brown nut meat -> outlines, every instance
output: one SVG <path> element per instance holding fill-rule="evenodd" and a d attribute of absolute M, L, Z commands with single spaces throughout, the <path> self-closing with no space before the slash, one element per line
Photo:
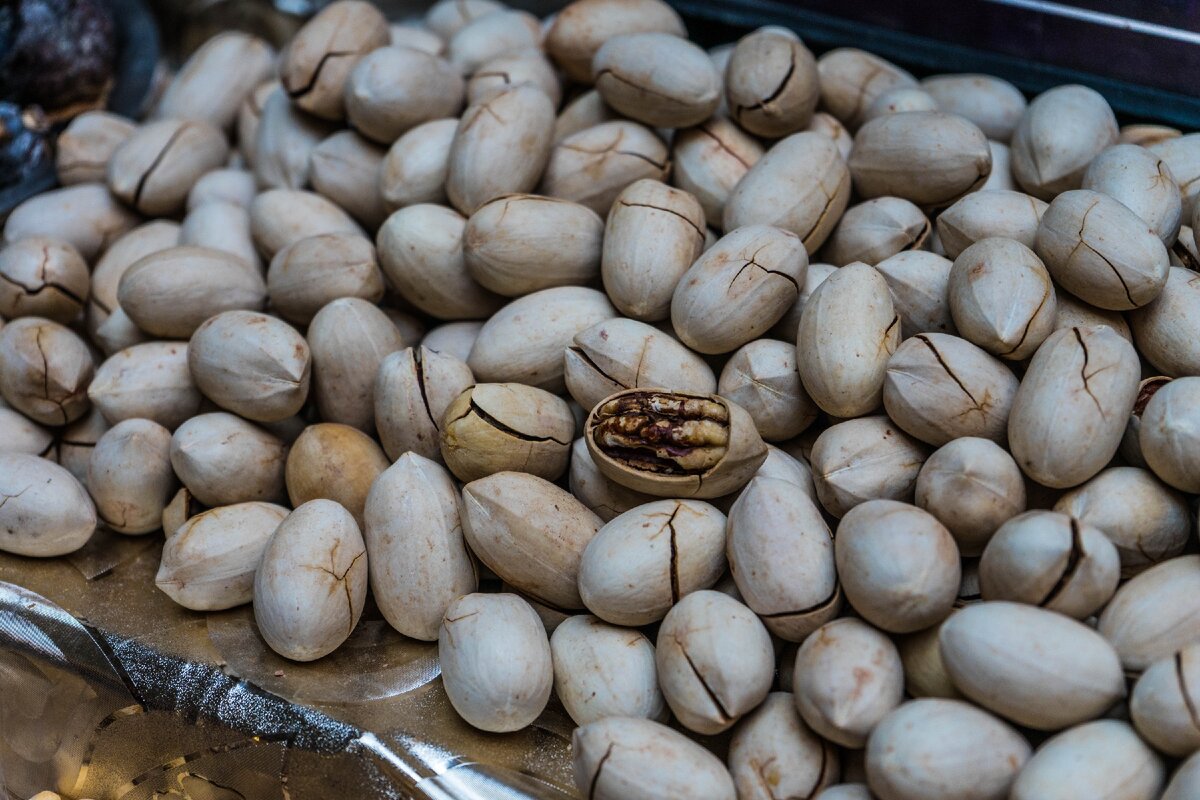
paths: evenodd
<path fill-rule="evenodd" d="M 744 487 L 766 458 L 767 450 L 748 413 L 738 405 L 716 395 L 699 395 L 651 389 L 633 389 L 619 392 L 598 403 L 585 424 L 585 442 L 598 468 L 607 477 L 625 487 L 661 497 L 715 498 Z"/>

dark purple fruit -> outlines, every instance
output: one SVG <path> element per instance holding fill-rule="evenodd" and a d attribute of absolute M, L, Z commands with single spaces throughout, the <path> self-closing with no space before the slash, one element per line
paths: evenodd
<path fill-rule="evenodd" d="M 0 98 L 20 106 L 39 105 L 51 114 L 78 105 L 94 105 L 107 91 L 112 80 L 116 51 L 114 21 L 104 0 L 0 0 Z"/>
<path fill-rule="evenodd" d="M 0 189 L 18 183 L 52 158 L 48 135 L 49 126 L 46 119 L 37 107 L 24 111 L 10 103 L 0 101 Z"/>

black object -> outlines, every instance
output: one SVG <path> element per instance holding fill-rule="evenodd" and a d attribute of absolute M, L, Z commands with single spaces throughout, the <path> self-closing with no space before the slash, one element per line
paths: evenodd
<path fill-rule="evenodd" d="M 11 186 L 46 168 L 52 161 L 49 139 L 49 125 L 45 118 L 35 107 L 23 114 L 20 107 L 13 103 L 0 101 L 0 189 Z"/>
<path fill-rule="evenodd" d="M 778 0 L 669 0 L 686 19 L 692 36 L 709 44 L 731 40 L 731 36 L 769 23 L 795 29 L 816 53 L 846 45 L 868 50 L 922 75 L 937 72 L 982 72 L 1005 78 L 1030 94 L 1064 83 L 1080 83 L 1098 90 L 1124 118 L 1165 123 L 1189 129 L 1200 129 L 1200 94 L 1196 83 L 1200 70 L 1200 0 L 845 0 L 805 0 L 801 3 Z"/>
<path fill-rule="evenodd" d="M 115 25 L 115 51 L 112 66 L 112 86 L 108 96 L 108 110 L 132 118 L 140 117 L 152 83 L 159 56 L 159 37 L 157 25 L 144 0 L 96 0 L 105 6 Z M 21 201 L 52 188 L 56 182 L 53 159 L 49 152 L 14 183 L 11 179 L 7 162 L 0 156 L 0 222 Z M 6 82 L 0 79 L 5 95 L 10 91 Z M 0 0 L 0 12 L 9 7 Z M 4 35 L 0 16 L 0 38 Z"/>

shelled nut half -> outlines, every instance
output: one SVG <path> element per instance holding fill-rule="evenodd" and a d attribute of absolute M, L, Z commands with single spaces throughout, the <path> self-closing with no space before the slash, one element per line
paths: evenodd
<path fill-rule="evenodd" d="M 601 472 L 612 480 L 631 489 L 662 497 L 691 497 L 703 499 L 718 497 L 745 486 L 767 456 L 766 446 L 756 430 L 752 418 L 741 407 L 719 396 L 637 389 L 619 392 L 598 403 L 588 416 L 584 434 L 588 449 Z"/>

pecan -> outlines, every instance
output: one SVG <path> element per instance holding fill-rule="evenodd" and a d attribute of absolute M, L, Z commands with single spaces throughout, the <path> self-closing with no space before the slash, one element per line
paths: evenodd
<path fill-rule="evenodd" d="M 603 452 L 635 469 L 667 475 L 693 475 L 709 471 L 725 457 L 729 442 L 729 412 L 721 403 L 705 398 L 681 394 L 650 391 L 623 395 L 602 405 L 595 415 L 592 432 L 595 442 Z"/>

